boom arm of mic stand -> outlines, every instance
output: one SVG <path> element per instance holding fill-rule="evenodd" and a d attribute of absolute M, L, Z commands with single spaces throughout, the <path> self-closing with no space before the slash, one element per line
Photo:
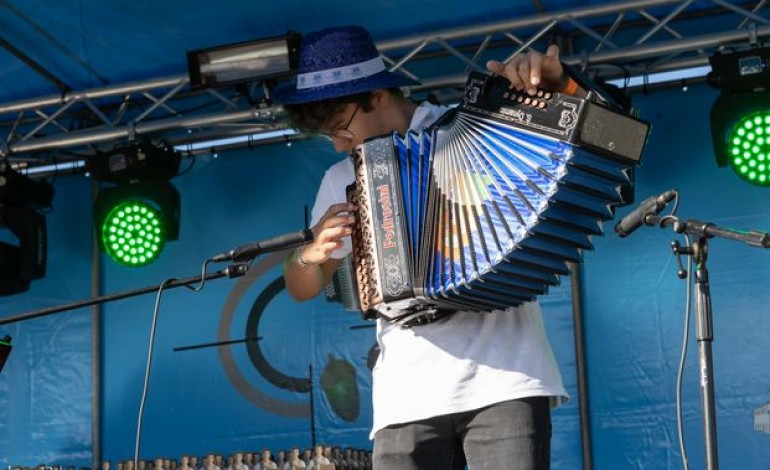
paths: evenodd
<path fill-rule="evenodd" d="M 159 289 L 160 283 L 156 285 L 130 290 L 115 293 L 62 305 L 50 307 L 38 310 L 26 312 L 8 317 L 0 318 L 0 325 L 24 321 L 40 317 L 62 312 L 98 304 L 110 301 L 123 299 L 153 292 Z M 238 263 L 229 266 L 222 270 L 205 274 L 203 280 L 212 280 L 224 277 L 232 278 L 244 275 L 248 270 L 248 265 L 244 263 Z M 177 279 L 166 283 L 165 288 L 172 288 L 194 284 L 201 282 L 201 276 L 197 275 L 183 279 Z"/>
<path fill-rule="evenodd" d="M 710 238 L 722 238 L 745 243 L 751 246 L 762 248 L 770 248 L 770 234 L 764 232 L 752 230 L 748 231 L 726 228 L 721 228 L 713 224 L 695 220 L 687 220 L 683 221 L 670 216 L 661 216 L 653 214 L 648 214 L 644 220 L 645 224 L 650 226 L 657 225 L 661 227 L 670 226 L 678 233 L 689 233 L 698 236 Z"/>

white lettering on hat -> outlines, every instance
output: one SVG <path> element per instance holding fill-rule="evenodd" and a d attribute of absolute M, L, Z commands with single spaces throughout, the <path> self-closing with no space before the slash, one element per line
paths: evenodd
<path fill-rule="evenodd" d="M 336 84 L 362 78 L 368 77 L 385 70 L 385 66 L 380 56 L 369 60 L 345 66 L 314 72 L 299 74 L 297 77 L 297 90 Z"/>

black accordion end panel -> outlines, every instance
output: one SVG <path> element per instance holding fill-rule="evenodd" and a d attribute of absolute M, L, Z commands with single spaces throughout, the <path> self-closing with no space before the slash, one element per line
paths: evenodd
<path fill-rule="evenodd" d="M 602 234 L 602 222 L 614 218 L 614 207 L 624 202 L 622 194 L 633 184 L 629 172 L 640 163 L 650 124 L 590 101 L 556 93 L 539 92 L 535 97 L 509 90 L 507 79 L 472 73 L 468 81 L 463 102 L 423 132 L 375 137 L 358 146 L 353 154 L 356 180 L 348 189 L 348 199 L 358 206 L 357 222 L 352 235 L 355 278 L 361 310 L 366 318 L 382 317 L 408 327 L 455 310 L 495 311 L 533 300 L 558 283 L 560 275 L 568 273 L 567 262 L 580 262 L 582 250 L 594 248 L 589 238 Z"/>

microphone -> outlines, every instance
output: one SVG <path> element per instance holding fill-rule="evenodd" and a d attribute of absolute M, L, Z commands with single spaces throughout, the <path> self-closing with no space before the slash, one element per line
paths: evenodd
<path fill-rule="evenodd" d="M 615 232 L 622 238 L 629 235 L 645 223 L 646 216 L 652 214 L 659 214 L 666 206 L 670 202 L 677 196 L 677 190 L 669 190 L 659 195 L 650 197 L 642 202 L 639 206 L 620 220 L 615 227 Z"/>
<path fill-rule="evenodd" d="M 278 251 L 289 248 L 294 248 L 305 244 L 312 241 L 314 237 L 313 233 L 311 229 L 304 229 L 298 232 L 285 234 L 264 240 L 239 246 L 229 251 L 217 255 L 212 258 L 213 262 L 233 261 L 237 262 L 251 259 L 263 253 Z"/>

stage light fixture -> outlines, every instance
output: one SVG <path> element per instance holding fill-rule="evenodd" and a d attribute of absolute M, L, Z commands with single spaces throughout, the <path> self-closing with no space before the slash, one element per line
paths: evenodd
<path fill-rule="evenodd" d="M 134 267 L 144 266 L 156 260 L 166 243 L 177 239 L 179 234 L 180 198 L 178 191 L 168 180 L 177 173 L 181 156 L 168 146 L 158 146 L 145 143 L 140 145 L 127 146 L 116 149 L 108 154 L 94 156 L 90 165 L 97 179 L 118 184 L 101 188 L 94 204 L 94 221 L 100 246 L 110 258 L 122 265 Z"/>
<path fill-rule="evenodd" d="M 770 186 L 770 48 L 754 48 L 743 51 L 715 54 L 709 58 L 712 69 L 708 76 L 709 84 L 721 90 L 711 109 L 711 130 L 714 153 L 718 167 L 729 166 L 740 178 L 751 184 L 761 186 Z"/>
<path fill-rule="evenodd" d="M 0 371 L 1 373 L 12 349 L 12 339 L 9 335 L 5 335 L 0 341 Z"/>
<path fill-rule="evenodd" d="M 187 52 L 187 61 L 191 87 L 195 89 L 218 87 L 242 83 L 257 81 L 289 75 L 296 69 L 301 36 L 297 33 L 289 31 L 286 35 L 201 49 Z"/>
<path fill-rule="evenodd" d="M 0 162 L 0 228 L 7 228 L 11 237 L 0 243 L 0 296 L 12 295 L 29 290 L 31 281 L 45 277 L 47 257 L 47 235 L 45 215 L 40 211 L 50 209 L 54 193 L 53 186 L 48 182 L 41 180 L 33 180 L 26 176 L 16 172 L 5 162 Z"/>

